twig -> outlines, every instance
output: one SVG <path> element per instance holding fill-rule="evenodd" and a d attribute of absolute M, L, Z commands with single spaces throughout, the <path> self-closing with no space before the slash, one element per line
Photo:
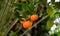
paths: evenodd
<path fill-rule="evenodd" d="M 44 17 L 33 25 L 33 26 L 29 28 L 22 34 L 19 36 L 22 36 L 27 32 L 34 27 L 39 23 L 41 22 L 49 16 L 47 15 Z"/>
<path fill-rule="evenodd" d="M 12 24 L 14 24 L 7 30 L 9 31 L 5 32 L 5 35 L 9 34 L 8 33 L 11 29 L 18 21 L 20 19 L 16 19 Z"/>

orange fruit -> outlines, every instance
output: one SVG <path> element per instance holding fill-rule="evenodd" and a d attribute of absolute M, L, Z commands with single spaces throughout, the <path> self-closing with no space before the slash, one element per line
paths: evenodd
<path fill-rule="evenodd" d="M 27 21 L 20 21 L 20 24 L 25 24 L 23 23 Z"/>
<path fill-rule="evenodd" d="M 26 21 L 26 19 L 24 18 L 20 18 L 24 21 Z"/>
<path fill-rule="evenodd" d="M 38 15 L 34 14 L 31 16 L 31 21 L 36 21 L 38 19 Z"/>
<path fill-rule="evenodd" d="M 26 29 L 32 26 L 32 22 L 30 21 L 26 21 L 25 23 L 24 21 L 23 27 Z"/>
<path fill-rule="evenodd" d="M 32 16 L 28 15 L 28 19 L 32 18 L 30 17 Z"/>

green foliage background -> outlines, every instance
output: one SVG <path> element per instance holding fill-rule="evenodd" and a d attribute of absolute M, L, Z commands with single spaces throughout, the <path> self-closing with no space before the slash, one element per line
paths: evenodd
<path fill-rule="evenodd" d="M 37 14 L 37 10 L 39 10 L 39 16 L 41 15 L 41 17 L 38 18 L 41 18 L 41 19 L 44 18 L 47 15 L 49 16 L 48 20 L 47 19 L 40 23 L 44 23 L 42 24 L 43 26 L 41 26 L 42 27 L 42 30 L 45 30 L 45 29 L 47 30 L 50 29 L 53 26 L 54 23 L 53 22 L 55 20 L 56 16 L 59 16 L 60 17 L 60 12 L 57 11 L 60 9 L 60 5 L 59 5 L 60 2 L 59 3 L 53 3 L 51 2 L 51 5 L 49 5 L 47 4 L 46 0 L 30 0 L 28 1 L 28 0 L 21 0 L 21 3 L 20 0 L 0 0 L 0 36 L 6 36 L 10 32 L 9 36 L 17 36 L 18 33 L 21 27 L 24 32 L 28 29 L 25 30 L 25 29 L 23 29 L 23 27 L 20 25 L 18 26 L 19 28 L 16 32 L 14 32 L 11 30 L 15 24 L 20 24 L 16 22 L 20 21 L 23 16 L 24 18 L 29 19 L 27 18 L 28 15 Z M 38 7 L 38 4 L 40 4 L 42 7 L 41 9 L 36 9 L 41 7 Z M 48 9 L 44 10 L 44 7 L 46 7 Z M 56 34 L 59 34 L 59 33 L 56 33 Z M 54 1 L 52 0 L 54 2 Z M 59 9 L 57 10 L 57 9 Z M 42 15 L 41 14 L 42 14 Z M 38 22 L 38 21 L 37 21 Z M 59 35 L 58 36 L 59 36 Z"/>

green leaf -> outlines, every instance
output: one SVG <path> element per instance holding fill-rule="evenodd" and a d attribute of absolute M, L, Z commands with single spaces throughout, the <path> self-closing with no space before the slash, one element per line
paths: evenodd
<path fill-rule="evenodd" d="M 53 25 L 53 21 L 49 19 L 47 22 L 46 28 L 47 26 L 47 28 L 51 28 Z"/>
<path fill-rule="evenodd" d="M 10 36 L 17 36 L 16 32 L 11 31 L 9 35 Z"/>
<path fill-rule="evenodd" d="M 54 17 L 59 16 L 60 18 L 60 12 L 56 12 L 54 15 L 56 16 Z"/>
<path fill-rule="evenodd" d="M 13 7 L 18 8 L 16 9 L 22 10 L 22 3 L 13 3 L 13 5 L 12 3 Z"/>
<path fill-rule="evenodd" d="M 55 4 L 55 8 L 56 8 L 60 9 L 60 2 L 56 2 Z"/>
<path fill-rule="evenodd" d="M 24 11 L 22 15 L 25 19 L 27 17 L 27 13 L 25 12 Z"/>
<path fill-rule="evenodd" d="M 55 13 L 57 12 L 54 8 L 53 6 L 55 5 L 49 5 L 47 11 L 47 12 L 50 17 L 50 19 L 54 19 L 55 17 Z"/>
<path fill-rule="evenodd" d="M 53 13 L 53 9 L 50 7 L 48 7 L 47 11 L 48 15 L 51 15 Z"/>
<path fill-rule="evenodd" d="M 22 7 L 24 12 L 28 11 L 29 9 L 27 4 L 23 3 Z"/>
<path fill-rule="evenodd" d="M 52 14 L 56 13 L 56 11 L 53 6 L 55 5 L 52 4 L 48 6 L 47 11 L 48 15 L 52 15 Z"/>

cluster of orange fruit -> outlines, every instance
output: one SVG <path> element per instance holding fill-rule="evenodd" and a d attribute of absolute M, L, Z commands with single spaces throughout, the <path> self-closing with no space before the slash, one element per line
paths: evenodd
<path fill-rule="evenodd" d="M 28 15 L 28 19 L 29 19 L 31 20 L 26 20 L 26 18 L 20 18 L 24 21 L 20 21 L 20 24 L 24 26 L 22 27 L 26 29 L 32 26 L 32 23 L 38 19 L 38 15 L 36 14 L 32 14 L 34 15 Z"/>

